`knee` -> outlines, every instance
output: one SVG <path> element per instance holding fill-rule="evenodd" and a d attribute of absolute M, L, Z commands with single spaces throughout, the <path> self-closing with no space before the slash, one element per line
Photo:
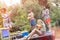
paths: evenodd
<path fill-rule="evenodd" d="M 34 30 L 36 31 L 38 29 L 35 28 Z"/>

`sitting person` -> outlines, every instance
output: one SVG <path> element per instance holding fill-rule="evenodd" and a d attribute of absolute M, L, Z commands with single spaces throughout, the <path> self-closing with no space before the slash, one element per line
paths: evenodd
<path fill-rule="evenodd" d="M 38 19 L 37 22 L 35 29 L 33 29 L 31 33 L 27 36 L 26 40 L 29 40 L 34 34 L 38 34 L 40 36 L 44 34 L 45 34 L 46 30 L 44 22 L 40 19 Z"/>

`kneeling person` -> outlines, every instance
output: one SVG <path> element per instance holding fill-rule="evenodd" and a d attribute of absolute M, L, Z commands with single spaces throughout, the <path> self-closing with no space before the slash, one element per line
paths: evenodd
<path fill-rule="evenodd" d="M 46 30 L 44 22 L 40 19 L 38 19 L 37 22 L 36 26 L 28 36 L 27 39 L 28 40 L 35 34 L 38 34 L 40 36 L 43 34 L 45 34 Z"/>

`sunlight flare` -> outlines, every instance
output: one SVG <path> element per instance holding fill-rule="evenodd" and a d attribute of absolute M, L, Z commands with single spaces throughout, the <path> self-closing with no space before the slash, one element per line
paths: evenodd
<path fill-rule="evenodd" d="M 6 6 L 10 6 L 17 3 L 20 4 L 21 4 L 21 0 L 0 0 L 1 2 L 6 4 Z"/>

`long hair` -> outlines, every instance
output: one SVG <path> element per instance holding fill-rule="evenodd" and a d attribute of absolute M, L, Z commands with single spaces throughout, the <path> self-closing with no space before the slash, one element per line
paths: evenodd
<path fill-rule="evenodd" d="M 40 18 L 39 20 L 38 18 L 36 26 L 41 28 L 43 26 L 43 22 Z"/>
<path fill-rule="evenodd" d="M 3 12 L 6 12 L 6 8 L 1 8 L 1 12 L 5 11 Z M 2 10 L 3 10 L 3 11 L 2 11 Z"/>

